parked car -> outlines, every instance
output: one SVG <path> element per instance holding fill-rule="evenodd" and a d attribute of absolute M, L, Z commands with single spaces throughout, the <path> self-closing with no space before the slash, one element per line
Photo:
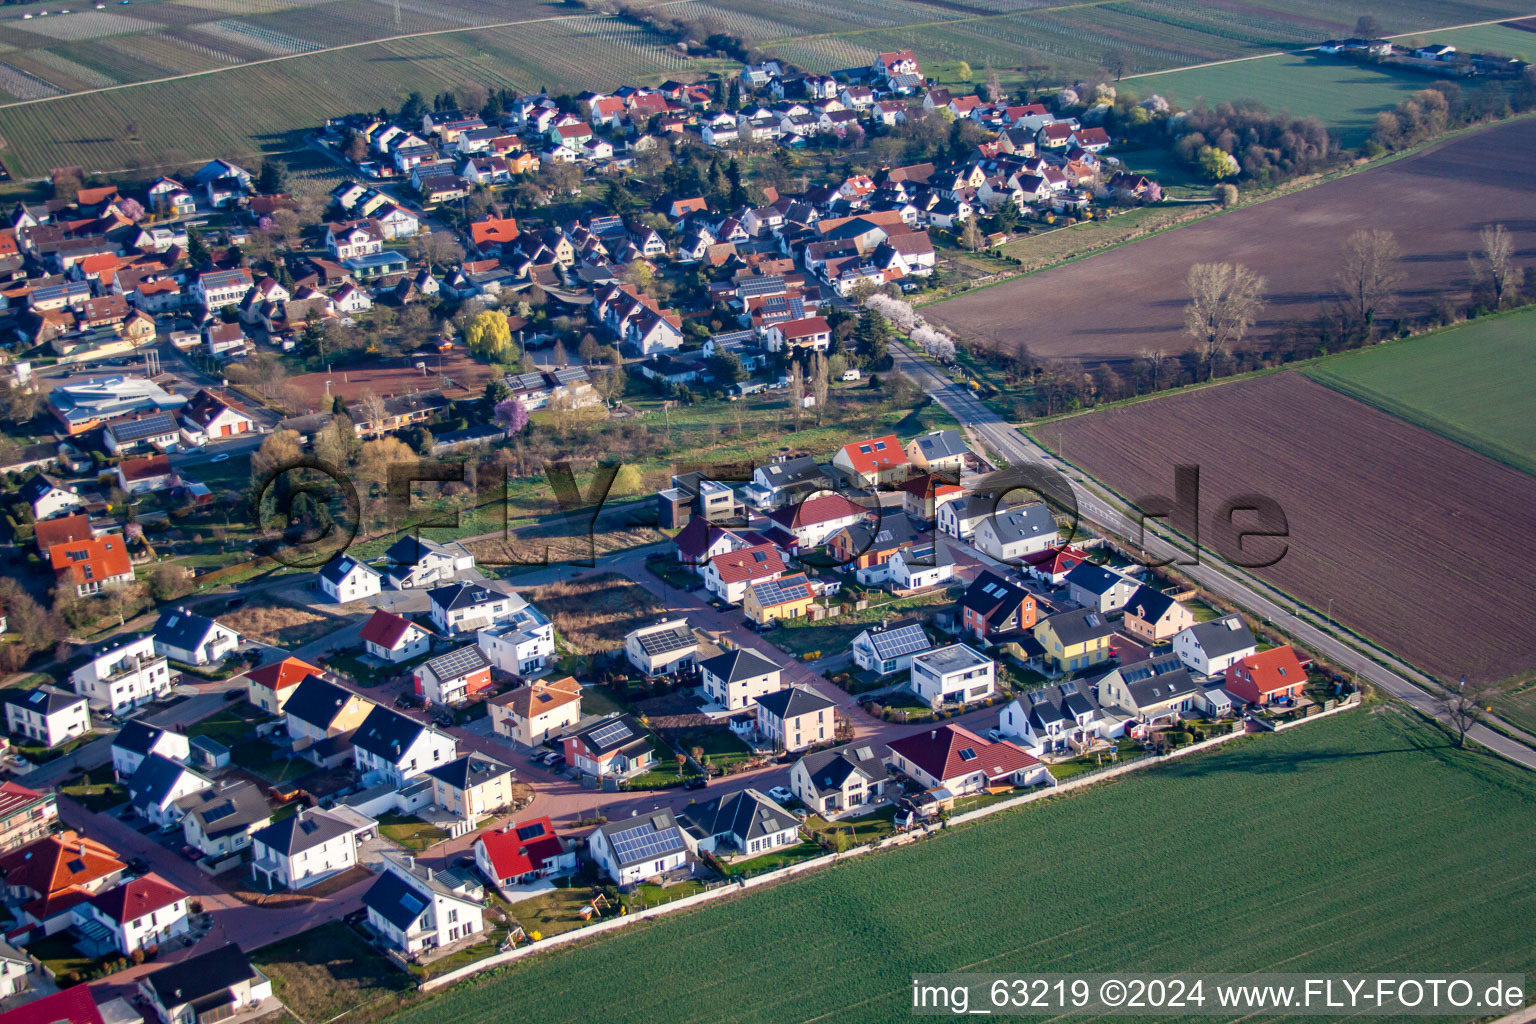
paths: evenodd
<path fill-rule="evenodd" d="M 687 779 L 684 783 L 685 790 L 697 790 L 705 788 L 708 784 L 708 780 L 706 776 L 700 775 L 695 775 Z"/>
<path fill-rule="evenodd" d="M 793 799 L 793 792 L 787 787 L 781 785 L 771 788 L 768 792 L 768 796 L 776 802 L 783 803 Z"/>
<path fill-rule="evenodd" d="M 246 692 L 239 689 L 233 689 L 225 691 L 223 698 L 226 701 L 232 701 L 242 699 L 246 697 Z"/>

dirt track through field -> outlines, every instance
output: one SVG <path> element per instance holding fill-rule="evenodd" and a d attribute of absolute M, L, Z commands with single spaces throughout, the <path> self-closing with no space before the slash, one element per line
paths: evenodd
<path fill-rule="evenodd" d="M 1500 680 L 1536 666 L 1536 636 L 1528 622 L 1536 603 L 1536 578 L 1527 570 L 1525 552 L 1536 533 L 1536 480 L 1290 371 L 1089 414 L 1038 427 L 1037 437 L 1132 501 L 1151 494 L 1172 494 L 1175 464 L 1199 465 L 1202 540 L 1211 543 L 1211 516 L 1236 495 L 1258 492 L 1279 502 L 1289 526 L 1289 548 L 1279 563 L 1256 573 L 1320 611 L 1331 608 L 1332 617 L 1451 684 L 1459 678 Z"/>
<path fill-rule="evenodd" d="M 1311 318 L 1331 303 L 1344 239 L 1357 228 L 1394 231 L 1403 254 L 1402 312 L 1418 314 L 1442 297 L 1463 301 L 1469 291 L 1468 253 L 1480 249 L 1479 230 L 1497 222 L 1514 232 L 1518 263 L 1529 264 L 1536 250 L 1536 119 L 1523 119 L 1450 139 L 1431 150 L 1286 196 L 1153 236 L 1062 267 L 1038 273 L 926 308 L 925 314 L 968 338 L 1011 351 L 1023 342 L 1035 356 L 1120 360 L 1150 349 L 1181 353 L 1189 347 L 1183 328 L 1184 278 L 1191 263 L 1233 260 L 1247 265 L 1266 277 L 1268 303 L 1253 334 L 1264 337 L 1290 321 Z"/>

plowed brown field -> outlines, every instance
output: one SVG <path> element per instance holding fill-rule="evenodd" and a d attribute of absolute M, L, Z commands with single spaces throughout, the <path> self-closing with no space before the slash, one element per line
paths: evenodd
<path fill-rule="evenodd" d="M 1320 611 L 1332 604 L 1333 618 L 1442 679 L 1502 680 L 1536 665 L 1536 633 L 1529 620 L 1536 603 L 1536 577 L 1529 569 L 1529 549 L 1536 532 L 1536 479 L 1324 387 L 1296 373 L 1286 372 L 1083 415 L 1039 426 L 1037 438 L 1126 497 L 1172 493 L 1174 464 L 1200 466 L 1202 535 L 1210 538 L 1209 519 L 1229 497 L 1259 492 L 1278 501 L 1289 519 L 1289 550 L 1278 563 L 1256 573 Z"/>
<path fill-rule="evenodd" d="M 1519 263 L 1527 263 L 1536 250 L 1536 122 L 1528 118 L 1451 139 L 1428 151 L 1273 200 L 1220 215 L 1072 263 L 928 307 L 924 314 L 969 338 L 1010 352 L 1023 342 L 1034 356 L 1116 360 L 1133 357 L 1147 348 L 1179 353 L 1190 348 L 1183 324 L 1186 273 L 1191 263 L 1237 261 L 1266 276 L 1268 304 L 1252 334 L 1261 338 L 1287 322 L 1313 317 L 1333 300 L 1342 242 L 1356 228 L 1385 229 L 1395 232 L 1402 254 L 1401 311 L 1419 313 L 1443 296 L 1462 302 L 1469 292 L 1468 252 L 1480 250 L 1479 231 L 1488 224 L 1503 223 L 1514 234 Z"/>

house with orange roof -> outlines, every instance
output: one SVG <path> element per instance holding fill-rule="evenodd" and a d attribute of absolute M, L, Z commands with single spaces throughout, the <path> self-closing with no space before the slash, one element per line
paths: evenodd
<path fill-rule="evenodd" d="M 130 496 L 168 489 L 177 485 L 179 479 L 166 454 L 155 454 L 125 459 L 115 468 L 118 486 Z"/>
<path fill-rule="evenodd" d="M 576 724 L 580 717 L 581 687 L 575 678 L 569 676 L 553 681 L 537 680 L 491 699 L 489 703 L 493 730 L 496 734 L 528 747 L 540 746 L 549 736 L 555 735 Z"/>
<path fill-rule="evenodd" d="M 748 587 L 754 583 L 779 578 L 787 571 L 777 547 L 770 543 L 763 543 L 716 555 L 710 559 L 703 573 L 706 589 L 725 604 L 736 605 L 741 601 Z"/>
<path fill-rule="evenodd" d="M 1260 706 L 1292 704 L 1301 696 L 1307 680 L 1306 670 L 1294 650 L 1288 644 L 1246 656 L 1227 668 L 1223 688 L 1235 697 Z"/>
<path fill-rule="evenodd" d="M 298 658 L 290 656 L 278 661 L 252 670 L 246 674 L 248 685 L 248 698 L 251 703 L 275 715 L 281 713 L 288 699 L 304 679 L 311 675 L 321 675 L 322 669 Z"/>
<path fill-rule="evenodd" d="M 17 932 L 24 929 L 33 937 L 55 934 L 72 924 L 71 910 L 74 906 L 119 883 L 128 868 L 112 848 L 97 840 L 67 830 L 35 841 L 0 856 L 0 871 L 7 899 L 19 903 L 17 908 L 21 926 L 6 935 L 9 940 L 17 938 Z"/>
<path fill-rule="evenodd" d="M 842 471 L 856 486 L 874 487 L 884 483 L 899 483 L 909 476 L 910 462 L 905 450 L 894 434 L 845 444 L 833 458 L 833 467 Z"/>
<path fill-rule="evenodd" d="M 123 955 L 160 946 L 189 932 L 188 897 L 186 893 L 157 874 L 151 873 L 93 896 L 73 909 L 74 924 L 82 936 L 77 948 L 90 956 L 102 956 L 114 950 Z"/>
<path fill-rule="evenodd" d="M 60 586 L 73 586 L 77 594 L 82 597 L 98 593 L 105 588 L 132 582 L 134 574 L 124 539 L 121 535 L 109 535 L 104 537 L 54 544 L 49 551 L 51 565 Z"/>
<path fill-rule="evenodd" d="M 502 246 L 512 243 L 519 237 L 519 231 L 515 217 L 498 218 L 488 215 L 483 219 L 471 224 L 471 235 L 474 246 L 483 252 L 500 250 Z"/>

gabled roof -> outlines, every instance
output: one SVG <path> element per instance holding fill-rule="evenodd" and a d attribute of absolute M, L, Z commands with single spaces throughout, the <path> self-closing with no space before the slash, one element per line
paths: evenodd
<path fill-rule="evenodd" d="M 540 870 L 550 861 L 564 854 L 565 845 L 556 834 L 551 819 L 546 817 L 511 823 L 506 829 L 482 832 L 475 841 L 483 845 L 497 879 L 512 878 Z"/>
<path fill-rule="evenodd" d="M 319 575 L 334 586 L 339 586 L 354 571 L 360 570 L 375 576 L 380 574 L 370 566 L 347 555 L 343 554 L 334 558 L 321 569 Z"/>
<path fill-rule="evenodd" d="M 483 585 L 462 583 L 454 583 L 431 589 L 428 593 L 429 600 L 433 606 L 449 611 L 507 600 L 507 594 Z"/>
<path fill-rule="evenodd" d="M 1286 689 L 1307 682 L 1306 672 L 1295 652 L 1289 645 L 1283 645 L 1249 655 L 1229 666 L 1226 673 L 1226 685 L 1229 690 L 1239 679 L 1244 684 L 1243 688 L 1264 694 Z"/>
<path fill-rule="evenodd" d="M 801 572 L 771 580 L 765 580 L 749 585 L 747 592 L 760 609 L 767 609 L 814 599 L 815 593 L 806 574 Z"/>
<path fill-rule="evenodd" d="M 185 607 L 177 607 L 161 612 L 153 631 L 156 642 L 184 650 L 194 650 L 206 641 L 211 632 L 222 627 L 212 619 L 189 612 Z"/>
<path fill-rule="evenodd" d="M 1117 672 L 1138 708 L 1142 708 L 1169 701 L 1200 691 L 1201 685 L 1195 682 L 1189 671 L 1175 655 L 1166 654 L 1119 668 Z"/>
<path fill-rule="evenodd" d="M 801 760 L 813 788 L 819 793 L 841 789 L 848 777 L 856 773 L 863 775 L 869 783 L 890 778 L 883 760 L 888 751 L 882 743 L 860 742 L 805 755 Z"/>
<path fill-rule="evenodd" d="M 165 805 L 171 794 L 184 776 L 190 776 L 205 787 L 212 786 L 210 781 L 180 763 L 156 753 L 151 753 L 144 758 L 126 784 L 131 805 L 138 810 Z"/>
<path fill-rule="evenodd" d="M 94 990 L 88 985 L 80 984 L 12 1008 L 0 1016 L 5 1024 L 103 1024 L 103 1019 L 92 994 Z"/>
<path fill-rule="evenodd" d="M 915 619 L 906 619 L 887 624 L 875 625 L 861 632 L 859 636 L 867 635 L 877 657 L 882 660 L 891 659 L 928 650 L 932 646 L 925 633 L 921 622 Z"/>
<path fill-rule="evenodd" d="M 283 710 L 286 715 L 297 720 L 327 730 L 355 694 L 312 674 L 302 680 L 284 705 Z"/>
<path fill-rule="evenodd" d="M 309 675 L 317 675 L 323 670 L 305 661 L 292 656 L 247 672 L 246 676 L 253 683 L 279 693 L 284 690 L 296 687 Z"/>
<path fill-rule="evenodd" d="M 159 1005 L 168 1009 L 192 1003 L 200 1003 L 208 997 L 218 997 L 217 1006 L 225 1006 L 233 1002 L 229 990 L 245 981 L 259 976 L 237 944 L 230 942 L 205 953 L 157 969 L 143 979 L 153 992 Z"/>
<path fill-rule="evenodd" d="M 148 755 L 160 738 L 167 731 L 138 720 L 133 720 L 124 724 L 111 743 L 110 747 L 141 755 Z"/>
<path fill-rule="evenodd" d="M 57 544 L 90 540 L 93 536 L 89 515 L 84 512 L 37 522 L 34 527 L 34 540 L 40 553 L 47 555 L 51 547 Z"/>
<path fill-rule="evenodd" d="M 765 543 L 715 555 L 710 560 L 721 580 L 727 583 L 733 583 L 759 579 L 784 572 L 785 566 L 775 545 Z"/>
<path fill-rule="evenodd" d="M 409 535 L 399 539 L 386 551 L 385 558 L 387 564 L 395 566 L 414 566 L 428 556 L 433 555 L 443 558 L 452 558 L 452 552 L 444 545 L 426 538 Z"/>
<path fill-rule="evenodd" d="M 960 602 L 962 608 L 967 608 L 988 621 L 1008 619 L 1032 594 L 1027 589 L 989 570 L 985 570 L 978 575 L 965 592 Z"/>
<path fill-rule="evenodd" d="M 1137 587 L 1125 605 L 1125 613 L 1155 624 L 1167 611 L 1178 603 L 1168 595 L 1157 591 L 1143 584 Z"/>
<path fill-rule="evenodd" d="M 89 900 L 90 904 L 107 917 L 121 924 L 131 921 L 187 898 L 187 894 L 154 872 L 98 894 Z"/>
<path fill-rule="evenodd" d="M 457 790 L 467 791 L 513 773 L 513 768 L 493 758 L 477 753 L 470 753 L 428 770 L 427 775 Z"/>
<path fill-rule="evenodd" d="M 317 847 L 353 830 L 354 826 L 343 820 L 316 809 L 305 808 L 288 818 L 275 822 L 252 834 L 252 842 L 259 842 L 278 853 L 291 857 L 306 850 Z"/>
<path fill-rule="evenodd" d="M 440 683 L 464 678 L 472 674 L 490 668 L 490 662 L 478 644 L 469 644 L 428 660 L 422 665 L 422 669 L 431 673 Z"/>
<path fill-rule="evenodd" d="M 406 882 L 393 871 L 385 870 L 363 896 L 363 905 L 377 913 L 392 925 L 403 931 L 407 930 L 431 904 L 431 900 Z"/>
<path fill-rule="evenodd" d="M 991 780 L 1009 776 L 1040 762 L 1022 749 L 1007 741 L 990 742 L 960 726 L 944 725 L 889 742 L 889 748 L 942 784 L 981 771 Z"/>
<path fill-rule="evenodd" d="M 844 528 L 841 532 L 847 539 L 847 550 L 857 555 L 876 554 L 908 546 L 916 542 L 920 532 L 905 513 L 893 507 L 889 509 L 882 509 L 878 519 L 871 517 Z"/>
<path fill-rule="evenodd" d="M 53 715 L 73 707 L 88 699 L 53 686 L 43 685 L 30 689 L 10 689 L 0 690 L 0 703 L 16 705 L 34 713 L 45 716 Z"/>
<path fill-rule="evenodd" d="M 245 832 L 255 823 L 269 820 L 272 812 L 260 790 L 255 784 L 247 781 L 240 781 L 219 789 L 210 788 L 177 800 L 175 805 L 196 821 L 204 835 L 212 837 Z"/>
<path fill-rule="evenodd" d="M 858 442 L 854 442 L 844 445 L 842 450 L 854 470 L 860 473 L 871 473 L 897 466 L 906 465 L 909 461 L 904 449 L 895 435 L 887 435 Z"/>
<path fill-rule="evenodd" d="M 757 677 L 778 670 L 779 666 L 756 652 L 745 648 L 737 648 L 703 661 L 699 667 L 727 683 L 732 683 Z"/>
<path fill-rule="evenodd" d="M 1256 646 L 1256 641 L 1240 615 L 1232 614 L 1213 620 L 1188 626 L 1186 631 L 1190 633 L 1208 657 L 1220 657 Z"/>
<path fill-rule="evenodd" d="M 993 531 L 1001 543 L 1006 544 L 1041 536 L 1054 536 L 1058 530 L 1054 517 L 1045 503 L 1036 503 L 998 513 L 985 522 L 991 522 Z"/>
<path fill-rule="evenodd" d="M 1114 634 L 1114 627 L 1108 623 L 1103 614 L 1095 609 L 1079 608 L 1056 613 L 1043 621 L 1064 645 L 1081 644 Z"/>
<path fill-rule="evenodd" d="M 376 704 L 353 736 L 354 746 L 384 759 L 390 763 L 396 763 L 427 728 L 424 724 Z"/>
<path fill-rule="evenodd" d="M 1081 562 L 1068 573 L 1065 579 L 1068 584 L 1079 588 L 1089 593 L 1101 596 L 1109 592 L 1117 586 L 1136 582 L 1123 574 L 1090 562 Z"/>
<path fill-rule="evenodd" d="M 421 629 L 411 621 L 401 616 L 381 609 L 376 609 L 363 627 L 360 636 L 363 641 L 370 642 L 391 650 L 396 646 L 411 628 Z"/>
<path fill-rule="evenodd" d="M 764 710 L 782 720 L 793 718 L 808 713 L 835 708 L 835 703 L 809 687 L 796 685 L 756 698 L 756 703 Z"/>
<path fill-rule="evenodd" d="M 493 698 L 490 703 L 508 708 L 515 717 L 526 719 L 549 712 L 581 699 L 580 684 L 572 677 L 568 676 L 551 682 L 538 680 Z"/>
<path fill-rule="evenodd" d="M 734 795 L 717 797 L 686 809 L 677 819 L 680 826 L 699 838 L 730 834 L 744 850 L 749 841 L 778 833 L 797 826 L 797 820 L 777 803 L 755 789 L 749 788 Z"/>
<path fill-rule="evenodd" d="M 42 897 L 63 892 L 74 886 L 82 886 L 125 869 L 126 865 L 111 848 L 92 838 L 69 830 L 42 838 L 0 855 L 0 875 L 8 887 L 29 889 Z"/>
<path fill-rule="evenodd" d="M 665 855 L 688 849 L 682 832 L 671 810 L 662 808 L 651 812 L 600 825 L 596 831 L 601 832 L 614 852 L 614 858 L 619 868 L 652 860 Z"/>
<path fill-rule="evenodd" d="M 132 565 L 122 535 L 110 535 L 105 537 L 55 544 L 49 550 L 50 565 L 56 574 L 63 575 L 76 585 L 128 575 L 132 572 Z"/>
<path fill-rule="evenodd" d="M 811 526 L 847 518 L 868 516 L 872 511 L 865 506 L 856 503 L 840 494 L 817 495 L 806 501 L 784 507 L 771 513 L 769 518 L 775 523 L 790 531 L 806 526 Z"/>

